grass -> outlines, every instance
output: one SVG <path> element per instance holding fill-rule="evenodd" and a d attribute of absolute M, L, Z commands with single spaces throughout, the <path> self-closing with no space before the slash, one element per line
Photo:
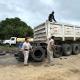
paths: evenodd
<path fill-rule="evenodd" d="M 13 46 L 5 45 L 0 45 L 0 51 L 4 51 L 8 52 L 13 51 L 17 51 L 18 47 L 11 45 Z"/>

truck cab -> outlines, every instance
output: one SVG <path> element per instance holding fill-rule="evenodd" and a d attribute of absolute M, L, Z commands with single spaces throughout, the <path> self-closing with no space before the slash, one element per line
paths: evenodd
<path fill-rule="evenodd" d="M 3 41 L 3 44 L 9 44 L 11 47 L 12 44 L 16 44 L 16 37 L 11 37 L 10 39 L 6 40 Z"/>

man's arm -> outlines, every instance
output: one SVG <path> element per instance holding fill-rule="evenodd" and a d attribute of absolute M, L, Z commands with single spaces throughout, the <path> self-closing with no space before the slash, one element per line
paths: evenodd
<path fill-rule="evenodd" d="M 50 42 L 51 48 L 54 49 L 55 47 L 54 40 Z"/>
<path fill-rule="evenodd" d="M 54 15 L 53 14 L 52 19 L 56 22 Z"/>
<path fill-rule="evenodd" d="M 30 43 L 29 44 L 30 50 L 32 50 L 32 47 Z"/>

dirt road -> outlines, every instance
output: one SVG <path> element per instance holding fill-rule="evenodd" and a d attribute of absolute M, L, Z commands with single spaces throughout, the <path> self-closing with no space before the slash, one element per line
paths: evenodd
<path fill-rule="evenodd" d="M 23 63 L 21 63 L 17 62 L 15 58 L 14 59 L 13 55 L 11 55 L 7 54 L 7 55 L 0 57 L 0 80 L 80 80 L 80 54 L 78 55 L 72 55 L 68 57 L 64 57 L 60 58 L 54 60 L 55 64 L 54 66 L 45 66 L 45 62 L 39 63 L 30 62 L 29 66 L 23 66 Z"/>

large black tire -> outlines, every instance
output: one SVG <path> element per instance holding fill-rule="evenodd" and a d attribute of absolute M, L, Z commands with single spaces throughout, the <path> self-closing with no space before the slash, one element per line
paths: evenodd
<path fill-rule="evenodd" d="M 31 54 L 32 59 L 35 61 L 43 61 L 45 57 L 45 50 L 41 47 L 35 47 L 33 50 L 33 52 Z"/>
<path fill-rule="evenodd" d="M 78 44 L 72 44 L 72 46 L 73 54 L 76 55 L 80 53 L 80 45 Z"/>
<path fill-rule="evenodd" d="M 59 45 L 57 45 L 54 50 L 53 56 L 54 58 L 58 58 L 62 56 L 62 47 Z"/>
<path fill-rule="evenodd" d="M 63 44 L 62 47 L 63 51 L 63 55 L 68 56 L 72 54 L 72 46 L 68 44 Z"/>

